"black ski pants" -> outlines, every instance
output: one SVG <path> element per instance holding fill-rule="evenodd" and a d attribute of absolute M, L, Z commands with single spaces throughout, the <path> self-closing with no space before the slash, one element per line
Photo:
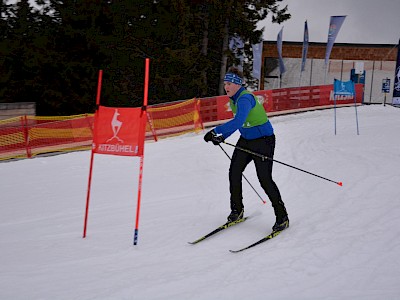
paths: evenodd
<path fill-rule="evenodd" d="M 263 189 L 269 198 L 274 209 L 275 215 L 278 220 L 287 215 L 286 209 L 277 186 L 272 177 L 272 173 L 273 161 L 255 156 L 242 150 L 235 148 L 231 161 L 229 173 L 230 192 L 231 196 L 230 200 L 231 204 L 231 208 L 239 211 L 243 208 L 242 181 L 242 175 L 247 165 L 252 161 L 254 161 L 255 166 L 258 179 Z M 242 137 L 240 137 L 236 145 L 242 148 L 247 149 L 253 152 L 261 154 L 272 159 L 274 155 L 275 145 L 275 135 L 273 135 L 251 140 L 247 140 Z"/>

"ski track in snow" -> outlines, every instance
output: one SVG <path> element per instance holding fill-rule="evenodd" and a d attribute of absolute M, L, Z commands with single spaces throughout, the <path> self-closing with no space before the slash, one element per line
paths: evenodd
<path fill-rule="evenodd" d="M 355 107 L 337 109 L 337 135 L 334 135 L 333 110 L 324 110 L 270 118 L 277 137 L 275 159 L 337 181 L 343 181 L 343 187 L 276 163 L 274 167 L 274 178 L 280 189 L 290 217 L 290 228 L 272 240 L 238 254 L 232 254 L 227 250 L 242 248 L 269 233 L 275 220 L 270 202 L 265 205 L 243 180 L 245 214 L 254 216 L 247 221 L 196 245 L 187 244 L 224 223 L 229 212 L 228 159 L 219 148 L 203 141 L 203 135 L 193 134 L 146 143 L 145 152 L 139 237 L 138 246 L 132 246 L 136 209 L 139 162 L 138 158 L 95 155 L 87 238 L 82 240 L 82 236 L 90 157 L 89 151 L 0 163 L 1 186 L 0 235 L 0 299 L 230 299 L 234 298 L 257 299 L 400 299 L 400 239 L 400 195 L 398 187 L 400 180 L 400 109 L 387 106 L 358 106 L 360 135 L 356 135 Z M 244 174 L 263 197 L 252 163 Z M 237 132 L 227 141 L 234 144 L 238 137 Z M 223 144 L 224 149 L 231 155 L 234 148 Z"/>

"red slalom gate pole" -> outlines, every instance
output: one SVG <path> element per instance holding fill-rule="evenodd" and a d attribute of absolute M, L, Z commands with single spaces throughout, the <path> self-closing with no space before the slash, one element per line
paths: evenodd
<path fill-rule="evenodd" d="M 142 182 L 143 174 L 144 155 L 143 154 L 140 158 L 140 166 L 139 175 L 138 194 L 138 198 L 136 216 L 136 221 L 134 233 L 133 245 L 137 245 L 138 241 L 139 220 L 140 213 L 141 197 Z"/>
<path fill-rule="evenodd" d="M 91 154 L 89 175 L 87 192 L 86 205 L 84 224 L 83 237 L 84 239 L 86 236 L 88 217 L 90 194 L 91 188 L 92 174 L 94 155 L 93 148 L 92 146 Z M 98 108 L 100 104 L 100 99 L 102 80 L 102 76 L 103 72 L 104 71 L 100 70 L 98 76 L 98 83 L 96 101 L 95 122 L 94 124 L 93 135 L 96 134 L 96 126 L 97 128 L 96 122 L 98 114 Z"/>
<path fill-rule="evenodd" d="M 308 174 L 325 180 L 331 182 L 332 182 L 340 186 L 343 186 L 343 183 L 332 180 L 321 176 L 310 172 L 293 166 L 279 161 L 263 155 L 244 148 L 242 148 L 226 142 L 222 142 L 237 149 L 248 153 L 261 158 L 264 160 L 264 159 L 269 160 L 274 162 L 279 163 L 286 166 Z"/>
<path fill-rule="evenodd" d="M 143 143 L 143 153 L 140 158 L 139 182 L 138 185 L 138 199 L 137 203 L 136 220 L 135 228 L 134 232 L 133 245 L 137 245 L 138 241 L 139 222 L 140 212 L 141 199 L 142 187 L 143 169 L 144 161 L 144 141 Z M 145 64 L 145 71 L 144 92 L 143 108 L 143 112 L 142 117 L 147 117 L 146 111 L 148 102 L 148 93 L 149 75 L 149 71 L 150 59 L 146 57 Z"/>

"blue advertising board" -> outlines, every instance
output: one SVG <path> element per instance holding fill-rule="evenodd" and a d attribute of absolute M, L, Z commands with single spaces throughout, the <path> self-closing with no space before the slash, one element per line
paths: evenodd
<path fill-rule="evenodd" d="M 390 91 L 390 79 L 388 78 L 384 79 L 382 81 L 382 93 L 389 93 Z"/>

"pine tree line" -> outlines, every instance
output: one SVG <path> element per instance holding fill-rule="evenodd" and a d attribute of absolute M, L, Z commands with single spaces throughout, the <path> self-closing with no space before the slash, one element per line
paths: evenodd
<path fill-rule="evenodd" d="M 143 91 L 144 59 L 148 57 L 151 61 L 149 96 L 149 104 L 159 103 L 198 97 L 214 96 L 221 93 L 221 77 L 228 65 L 238 63 L 228 46 L 231 36 L 240 36 L 245 42 L 244 51 L 249 59 L 244 66 L 245 75 L 250 76 L 251 68 L 251 44 L 261 41 L 262 31 L 256 29 L 257 23 L 271 13 L 273 22 L 281 23 L 291 17 L 286 8 L 279 8 L 279 0 L 228 0 L 224 1 L 210 0 L 68 0 L 36 0 L 32 6 L 32 1 L 24 0 L 11 4 L 4 0 L 0 4 L 0 102 L 36 102 L 37 115 L 69 115 L 94 111 L 98 69 L 103 69 L 102 105 L 112 106 L 141 106 Z"/>

